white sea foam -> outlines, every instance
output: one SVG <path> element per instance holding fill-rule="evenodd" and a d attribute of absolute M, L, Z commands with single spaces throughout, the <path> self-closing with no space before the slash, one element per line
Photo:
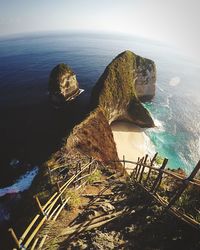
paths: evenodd
<path fill-rule="evenodd" d="M 145 132 L 144 135 L 144 141 L 145 141 L 144 145 L 145 149 L 144 151 L 148 153 L 147 154 L 151 157 L 155 155 L 156 151 L 154 144 L 152 142 L 149 137 Z"/>
<path fill-rule="evenodd" d="M 34 167 L 31 171 L 27 171 L 24 175 L 20 176 L 19 178 L 13 185 L 0 189 L 0 197 L 5 196 L 3 195 L 15 193 L 22 192 L 28 189 L 31 185 L 33 180 L 37 174 L 38 172 L 38 167 Z"/>

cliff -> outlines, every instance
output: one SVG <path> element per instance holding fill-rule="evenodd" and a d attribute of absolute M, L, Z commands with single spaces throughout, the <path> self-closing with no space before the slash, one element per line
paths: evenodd
<path fill-rule="evenodd" d="M 141 101 L 148 101 L 152 99 L 155 95 L 155 91 L 156 75 L 156 68 L 155 64 L 152 60 L 148 59 L 135 55 L 136 57 L 136 76 L 135 87 L 136 93 L 138 97 Z"/>
<path fill-rule="evenodd" d="M 68 138 L 65 146 L 68 151 L 72 150 L 75 152 L 77 151 L 83 153 L 83 154 L 94 158 L 106 164 L 111 160 L 119 160 L 118 157 L 116 147 L 111 129 L 106 118 L 100 107 L 93 112 L 82 122 L 74 128 L 72 132 Z M 121 164 L 110 163 L 111 167 L 118 172 L 122 171 Z"/>
<path fill-rule="evenodd" d="M 91 104 L 92 108 L 101 107 L 109 123 L 111 123 L 116 120 L 128 120 L 141 127 L 153 127 L 154 123 L 148 111 L 144 108 L 139 99 L 138 96 L 141 98 L 149 96 L 153 97 L 155 93 L 155 67 L 153 62 L 148 59 L 141 58 L 130 51 L 125 51 L 117 56 L 106 68 L 104 72 L 99 79 L 93 89 L 91 99 Z"/>

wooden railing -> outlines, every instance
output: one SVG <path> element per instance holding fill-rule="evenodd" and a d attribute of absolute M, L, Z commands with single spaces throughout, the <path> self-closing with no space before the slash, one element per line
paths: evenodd
<path fill-rule="evenodd" d="M 200 188 L 200 180 L 196 179 L 195 177 L 200 168 L 200 160 L 190 175 L 186 177 L 182 174 L 177 173 L 167 169 L 166 168 L 168 160 L 164 158 L 162 165 L 158 167 L 154 165 L 157 156 L 157 152 L 152 159 L 147 155 L 135 162 L 127 160 L 123 156 L 123 160 L 117 161 L 109 161 L 112 162 L 118 162 L 123 163 L 124 169 L 132 171 L 129 178 L 142 188 L 161 205 L 165 208 L 163 211 L 167 211 L 195 228 L 200 229 L 200 223 L 189 215 L 184 213 L 175 207 L 174 205 L 190 184 Z M 14 230 L 11 227 L 9 230 L 17 248 L 18 249 L 42 249 L 47 236 L 46 234 L 40 238 L 37 235 L 39 231 L 46 221 L 52 220 L 55 221 L 64 207 L 65 207 L 70 198 L 62 196 L 70 185 L 74 186 L 78 184 L 77 189 L 78 189 L 87 182 L 87 177 L 96 171 L 96 164 L 100 163 L 95 160 L 90 159 L 90 161 L 84 165 L 77 163 L 75 173 L 61 185 L 57 184 L 57 191 L 49 198 L 43 206 L 41 203 L 38 196 L 35 196 L 34 198 L 38 207 L 38 212 L 34 217 L 21 236 L 18 238 Z M 159 189 L 163 180 L 167 176 L 179 182 L 178 188 L 169 201 L 159 195 Z M 126 168 L 127 163 L 134 165 L 134 168 Z M 52 178 L 52 172 L 56 171 L 56 169 L 52 169 L 49 173 L 50 178 Z M 66 166 L 61 166 L 60 169 L 64 168 Z M 81 183 L 85 178 L 85 182 Z"/>
<path fill-rule="evenodd" d="M 134 165 L 134 168 L 126 168 L 126 170 L 132 171 L 130 177 L 131 180 L 136 182 L 136 184 L 143 188 L 149 195 L 155 199 L 158 203 L 164 207 L 164 212 L 169 212 L 183 221 L 199 230 L 200 230 L 200 222 L 194 219 L 191 215 L 184 213 L 180 207 L 175 206 L 176 202 L 180 199 L 181 196 L 188 187 L 189 186 L 195 186 L 200 189 L 200 179 L 195 178 L 200 168 L 200 160 L 196 166 L 188 177 L 185 177 L 185 175 L 177 173 L 166 168 L 168 159 L 164 158 L 162 165 L 159 167 L 154 165 L 158 153 L 157 152 L 151 160 L 147 154 L 136 162 L 125 160 L 125 156 L 122 160 L 118 161 L 122 163 L 125 167 L 127 163 Z M 163 197 L 159 193 L 159 189 L 161 185 L 162 181 L 170 177 L 174 183 L 178 183 L 176 191 L 175 189 L 171 198 L 170 196 L 169 199 L 166 199 L 167 195 Z"/>
<path fill-rule="evenodd" d="M 87 177 L 93 174 L 97 169 L 97 164 L 100 164 L 95 160 L 90 159 L 89 162 L 82 166 L 81 164 L 77 163 L 76 167 L 75 174 L 73 175 L 60 186 L 57 182 L 57 191 L 48 199 L 44 205 L 42 205 L 38 196 L 34 196 L 38 209 L 38 213 L 34 217 L 23 233 L 19 238 L 12 227 L 9 231 L 13 239 L 17 249 L 24 249 L 22 250 L 29 249 L 33 250 L 36 249 L 42 249 L 43 246 L 46 239 L 47 235 L 42 236 L 42 238 L 37 237 L 38 232 L 45 223 L 50 220 L 55 221 L 63 209 L 66 205 L 70 198 L 71 197 L 63 197 L 67 189 L 71 184 L 78 189 L 82 186 L 87 183 Z"/>

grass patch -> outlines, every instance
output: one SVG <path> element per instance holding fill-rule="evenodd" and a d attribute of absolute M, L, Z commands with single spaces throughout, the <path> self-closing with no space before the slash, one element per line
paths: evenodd
<path fill-rule="evenodd" d="M 164 160 L 164 158 L 158 155 L 155 160 L 156 164 L 158 165 L 162 165 L 162 164 Z"/>
<path fill-rule="evenodd" d="M 90 185 L 91 184 L 95 182 L 100 180 L 102 175 L 102 172 L 101 171 L 97 169 L 96 171 L 91 174 L 91 175 L 87 177 L 87 181 Z"/>
<path fill-rule="evenodd" d="M 78 190 L 72 189 L 68 189 L 65 193 L 66 200 L 69 196 L 70 198 L 67 204 L 69 205 L 69 207 L 73 208 L 78 207 L 81 203 L 81 198 Z"/>

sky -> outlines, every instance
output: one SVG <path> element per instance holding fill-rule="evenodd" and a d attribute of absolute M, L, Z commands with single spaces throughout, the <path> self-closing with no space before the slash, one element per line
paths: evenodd
<path fill-rule="evenodd" d="M 200 53 L 200 19 L 199 15 L 200 7 L 200 0 L 0 0 L 0 35 L 3 36 L 18 33 L 50 31 L 77 31 L 108 32 L 125 33 L 161 41 L 173 45 L 187 54 L 197 58 Z"/>

